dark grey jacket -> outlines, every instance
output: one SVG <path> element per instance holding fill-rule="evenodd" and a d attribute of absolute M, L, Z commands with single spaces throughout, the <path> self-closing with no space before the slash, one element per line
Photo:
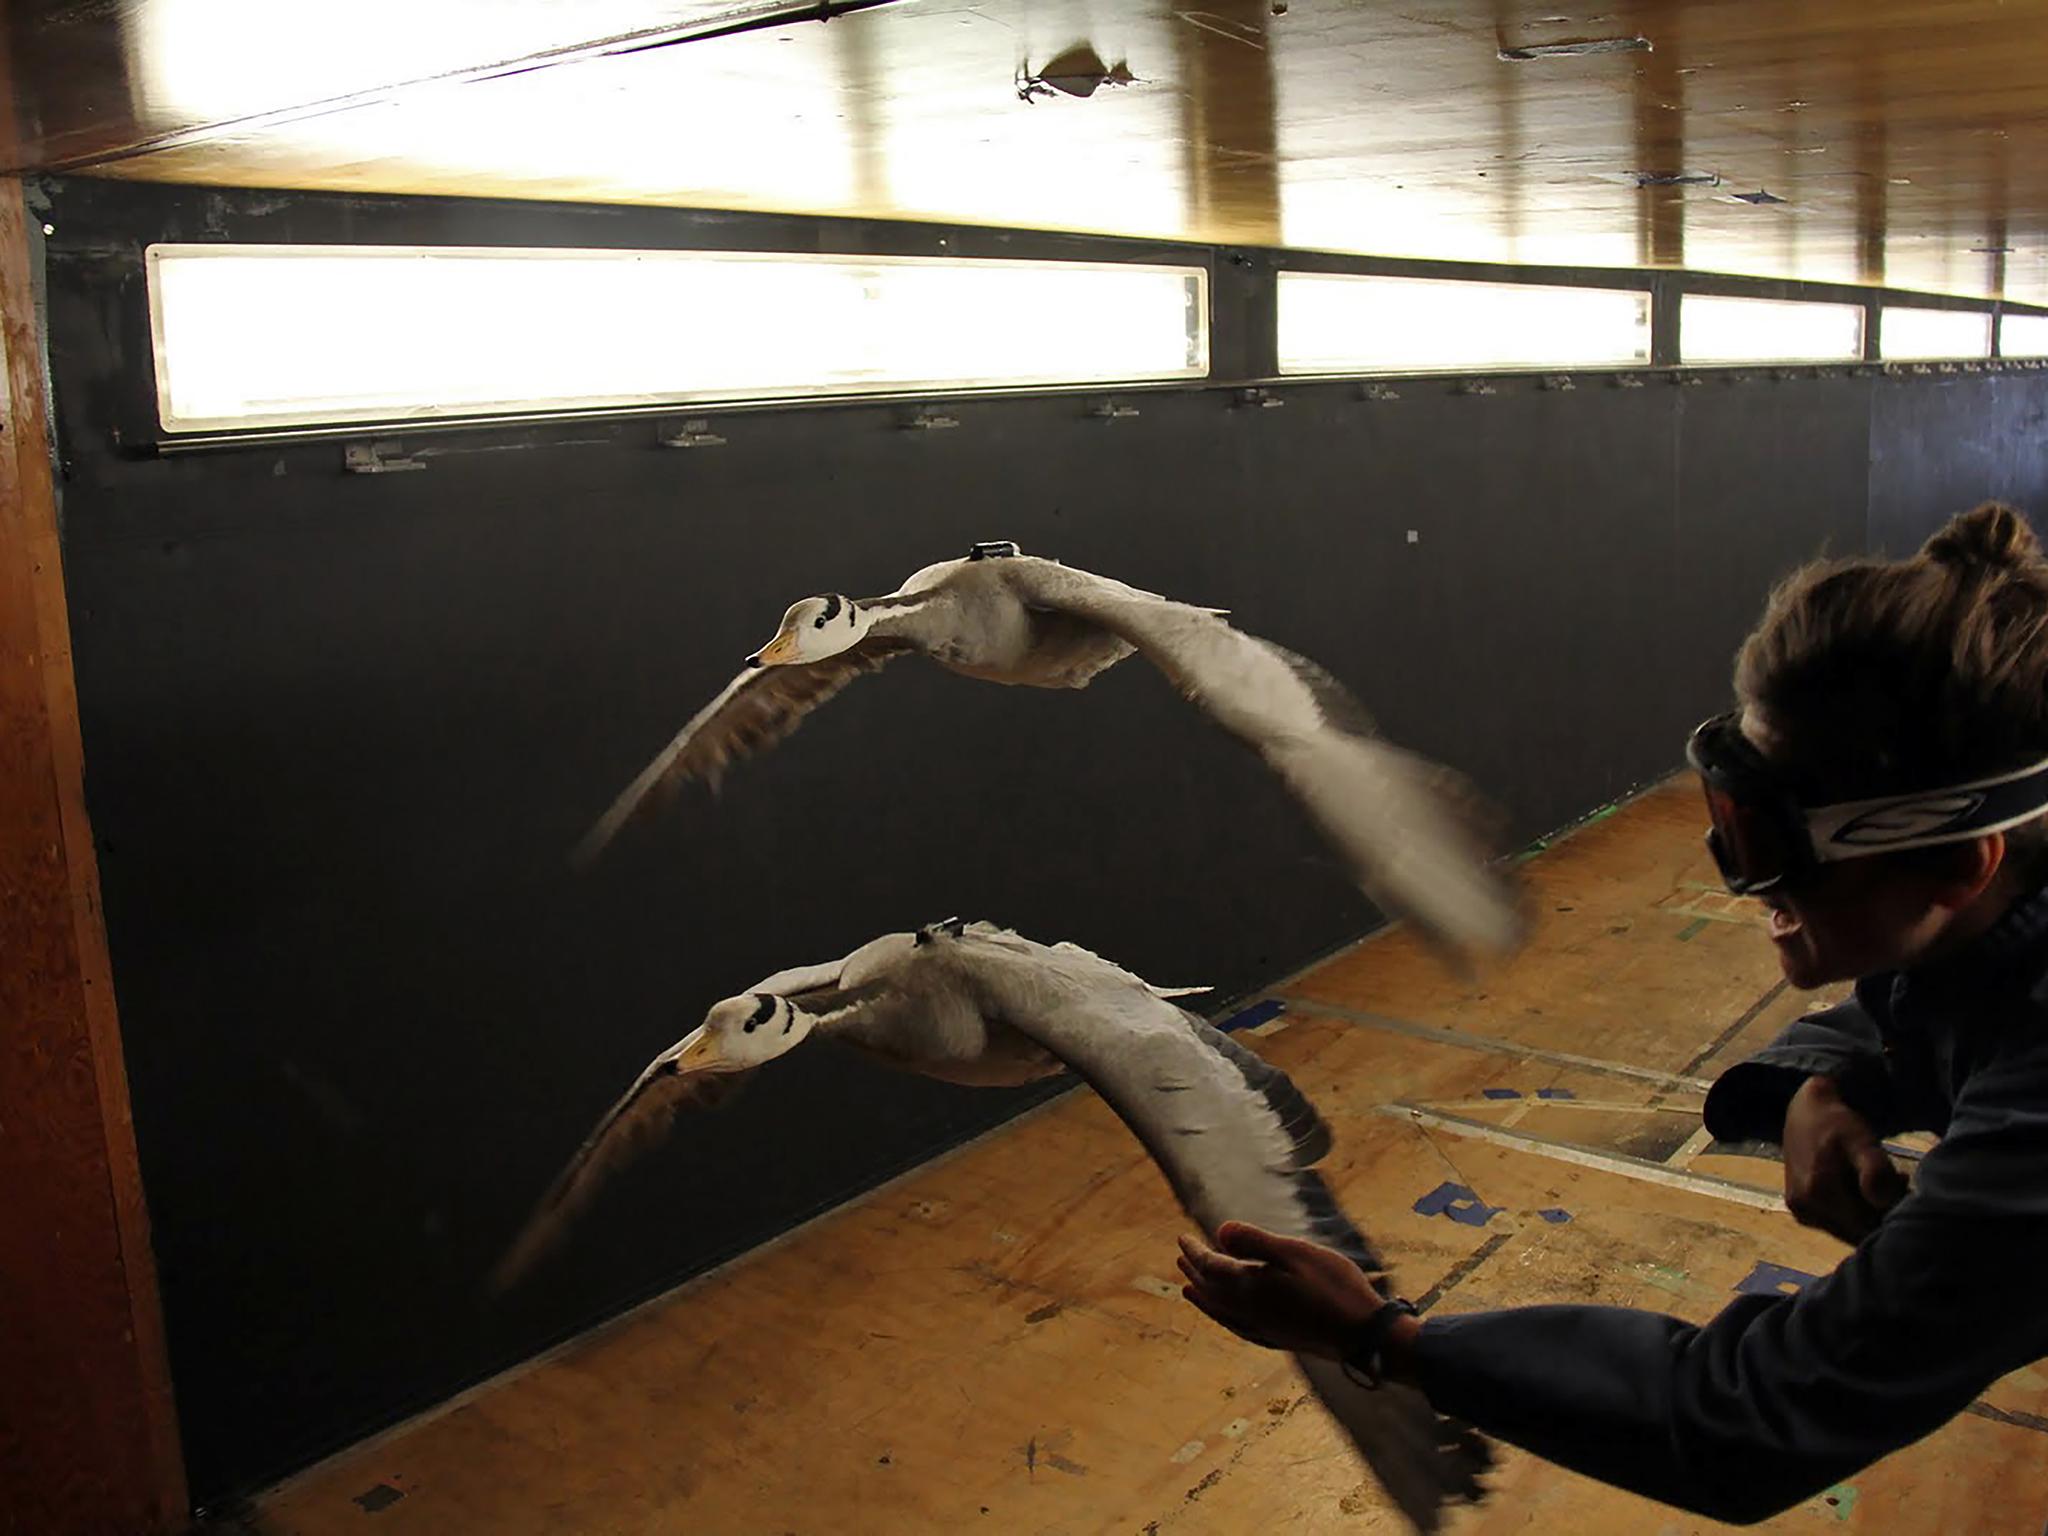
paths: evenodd
<path fill-rule="evenodd" d="M 1629 1308 L 1556 1305 L 1427 1319 L 1419 1337 L 1417 1371 L 1434 1405 L 1545 1458 L 1605 1481 L 1724 1521 L 1753 1522 L 1779 1512 L 1947 1422 L 1999 1377 L 2048 1353 L 2048 892 L 2023 900 L 1966 951 L 1925 970 L 1864 978 L 1851 1001 L 1798 1021 L 1767 1049 L 1721 1076 L 1705 1103 L 1705 1124 L 1720 1140 L 1779 1140 L 1789 1100 L 1807 1075 L 1830 1074 L 1882 1134 L 1928 1129 L 1943 1138 L 1918 1166 L 1913 1190 L 1832 1273 L 1791 1296 L 1741 1296 L 1704 1327 Z"/>

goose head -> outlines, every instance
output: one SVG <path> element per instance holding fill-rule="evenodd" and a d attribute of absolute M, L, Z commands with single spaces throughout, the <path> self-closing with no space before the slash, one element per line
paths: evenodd
<path fill-rule="evenodd" d="M 838 593 L 805 598 L 788 608 L 774 638 L 747 661 L 750 666 L 788 665 L 815 662 L 843 652 L 865 637 L 874 621 L 871 615 L 851 600 Z"/>
<path fill-rule="evenodd" d="M 780 1056 L 807 1038 L 817 1020 L 786 998 L 768 993 L 753 993 L 721 1000 L 708 1010 L 702 1025 L 685 1043 L 681 1065 L 687 1070 L 734 1071 L 750 1069 Z"/>

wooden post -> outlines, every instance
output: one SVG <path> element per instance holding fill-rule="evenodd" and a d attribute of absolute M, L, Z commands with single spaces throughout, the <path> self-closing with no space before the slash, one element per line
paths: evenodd
<path fill-rule="evenodd" d="M 0 178 L 0 335 L 6 387 L 0 413 L 0 1533 L 42 1536 L 147 1536 L 184 1528 L 188 1508 L 100 904 L 95 854 L 82 793 L 82 754 L 58 536 L 48 416 L 25 193 L 19 178 Z"/>

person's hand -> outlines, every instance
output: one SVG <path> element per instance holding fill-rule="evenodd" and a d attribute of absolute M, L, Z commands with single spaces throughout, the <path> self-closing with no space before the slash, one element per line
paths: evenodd
<path fill-rule="evenodd" d="M 1826 1076 L 1811 1076 L 1802 1084 L 1788 1107 L 1782 1140 L 1786 1206 L 1801 1224 L 1824 1230 L 1853 1246 L 1875 1229 L 1882 1215 L 1907 1194 L 1908 1182 L 1889 1159 L 1871 1125 L 1843 1100 L 1834 1081 Z"/>
<path fill-rule="evenodd" d="M 1273 1348 L 1338 1358 L 1358 1327 L 1385 1303 L 1368 1276 L 1346 1256 L 1319 1244 L 1279 1235 L 1241 1222 L 1226 1222 L 1218 1229 L 1215 1248 L 1182 1236 L 1179 1268 L 1186 1280 L 1182 1295 L 1211 1318 L 1251 1342 Z"/>

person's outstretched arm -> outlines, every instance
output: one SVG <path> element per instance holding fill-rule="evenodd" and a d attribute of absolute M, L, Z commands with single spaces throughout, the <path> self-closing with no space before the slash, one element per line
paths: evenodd
<path fill-rule="evenodd" d="M 1382 1356 L 1390 1373 L 1421 1388 L 1438 1409 L 1560 1464 L 1638 1493 L 1722 1520 L 1753 1522 L 1785 1509 L 1949 1420 L 2001 1375 L 2048 1353 L 2048 1314 L 2039 1306 L 2039 1278 L 2048 1259 L 2048 1106 L 2031 1080 L 1964 1113 L 1922 1165 L 1919 1185 L 1834 1272 L 1791 1297 L 1741 1297 L 1705 1326 L 1620 1307 L 1544 1306 L 1397 1322 Z M 1328 1251 L 1236 1225 L 1218 1233 L 1223 1252 L 1184 1242 L 1185 1295 L 1209 1315 L 1255 1341 L 1339 1357 L 1380 1298 L 1362 1274 Z"/>

